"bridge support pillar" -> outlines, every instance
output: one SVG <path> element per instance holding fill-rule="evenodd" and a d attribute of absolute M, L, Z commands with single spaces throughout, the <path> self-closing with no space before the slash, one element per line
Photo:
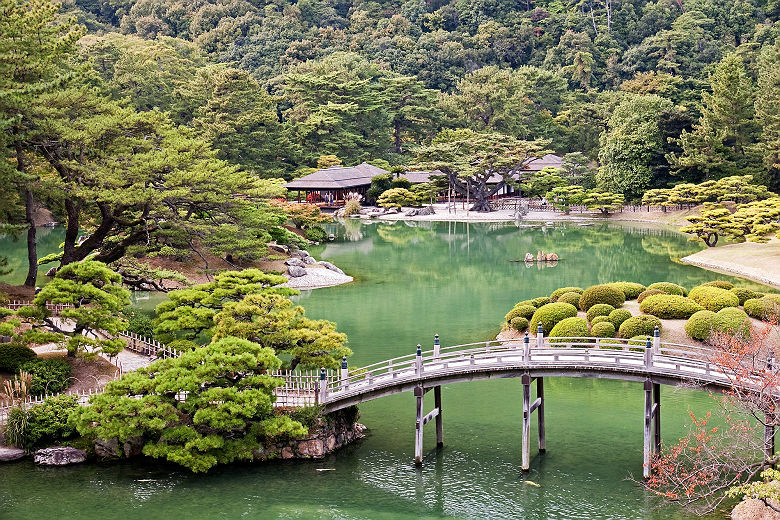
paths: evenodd
<path fill-rule="evenodd" d="M 443 447 L 443 431 L 442 408 L 441 387 L 437 385 L 434 389 L 434 403 L 435 409 L 439 411 L 435 419 L 436 435 L 436 439 L 437 447 Z"/>
<path fill-rule="evenodd" d="M 534 411 L 537 411 L 539 419 L 539 451 L 544 452 L 546 448 L 544 419 L 543 412 L 543 382 L 542 378 L 536 378 L 537 390 L 537 398 L 532 404 L 530 399 L 531 393 L 531 384 L 534 378 L 528 374 L 524 374 L 521 379 L 523 387 L 523 415 L 521 457 L 521 467 L 524 472 L 530 470 L 530 426 L 531 416 Z"/>
<path fill-rule="evenodd" d="M 436 406 L 429 414 L 424 414 L 424 395 L 429 390 L 418 384 L 414 390 L 416 401 L 415 445 L 415 453 L 414 462 L 416 466 L 421 466 L 423 458 L 423 433 L 424 425 L 436 418 L 436 429 L 437 447 L 443 446 L 443 428 L 441 416 L 441 386 L 434 387 L 434 397 Z"/>
<path fill-rule="evenodd" d="M 643 478 L 649 478 L 651 474 L 651 461 L 652 455 L 659 453 L 661 448 L 660 409 L 660 384 L 653 383 L 650 379 L 646 379 L 644 385 L 645 396 L 644 425 Z"/>

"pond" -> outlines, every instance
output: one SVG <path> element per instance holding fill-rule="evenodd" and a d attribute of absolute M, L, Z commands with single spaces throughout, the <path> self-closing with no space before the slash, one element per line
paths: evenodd
<path fill-rule="evenodd" d="M 396 395 L 361 405 L 362 422 L 369 427 L 368 438 L 320 462 L 228 466 L 197 477 L 166 464 L 139 462 L 43 470 L 27 462 L 3 467 L 0 477 L 0 518 L 27 519 L 53 517 L 64 519 L 234 518 L 345 519 L 466 518 L 563 518 L 660 519 L 678 515 L 673 509 L 656 509 L 657 501 L 629 479 L 642 472 L 643 394 L 641 384 L 590 379 L 549 378 L 546 382 L 547 453 L 539 455 L 533 447 L 530 473 L 520 472 L 522 393 L 519 379 L 473 382 L 443 388 L 444 448 L 436 452 L 433 428 L 425 432 L 425 461 L 422 470 L 412 465 L 415 403 L 411 394 Z M 513 224 L 417 223 L 369 223 L 352 220 L 330 226 L 337 240 L 309 250 L 315 257 L 330 260 L 356 278 L 352 284 L 305 292 L 296 298 L 311 317 L 335 320 L 355 352 L 351 364 L 362 365 L 413 352 L 418 342 L 429 348 L 437 332 L 445 345 L 478 341 L 493 338 L 506 311 L 519 300 L 548 294 L 557 287 L 623 280 L 647 283 L 666 280 L 689 286 L 724 276 L 679 263 L 679 258 L 700 249 L 683 235 L 667 229 L 603 223 L 585 227 L 572 223 L 522 228 Z M 710 397 L 701 392 L 662 386 L 663 438 L 669 444 L 684 433 L 689 409 L 698 414 L 715 407 Z M 527 266 L 513 261 L 538 250 L 554 251 L 562 258 L 556 267 Z M 149 310 L 161 297 L 139 294 L 138 307 Z"/>

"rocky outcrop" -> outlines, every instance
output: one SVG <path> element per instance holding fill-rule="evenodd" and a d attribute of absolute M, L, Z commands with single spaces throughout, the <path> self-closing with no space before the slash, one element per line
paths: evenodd
<path fill-rule="evenodd" d="M 413 208 L 408 210 L 403 214 L 406 216 L 425 216 L 432 215 L 435 213 L 432 206 L 427 206 L 420 208 Z"/>
<path fill-rule="evenodd" d="M 319 261 L 318 264 L 321 265 L 327 269 L 336 272 L 340 274 L 344 274 L 344 272 L 339 268 L 333 264 L 329 262 L 325 261 Z"/>
<path fill-rule="evenodd" d="M 96 439 L 94 443 L 95 456 L 100 460 L 110 460 L 120 458 L 129 458 L 141 454 L 144 442 L 142 437 L 134 437 L 121 444 L 118 439 Z"/>
<path fill-rule="evenodd" d="M 277 443 L 254 452 L 255 460 L 286 459 L 320 459 L 333 452 L 365 436 L 366 427 L 356 422 L 357 418 L 357 408 L 348 408 L 317 419 L 317 424 L 309 428 L 309 434 L 303 438 Z"/>
<path fill-rule="evenodd" d="M 41 465 L 60 466 L 81 463 L 87 460 L 87 455 L 85 451 L 71 447 L 63 446 L 40 449 L 36 451 L 34 455 L 34 463 Z"/>
<path fill-rule="evenodd" d="M 7 447 L 0 447 L 0 462 L 9 462 L 21 459 L 25 456 L 25 451 L 22 449 Z"/>
<path fill-rule="evenodd" d="M 309 256 L 302 258 L 303 263 L 307 265 L 312 265 L 317 263 L 315 259 L 313 257 Z"/>
<path fill-rule="evenodd" d="M 289 266 L 288 269 L 288 274 L 292 277 L 301 277 L 306 275 L 307 273 L 306 269 L 304 267 L 294 266 Z"/>
<path fill-rule="evenodd" d="M 288 266 L 305 267 L 306 264 L 304 262 L 301 258 L 294 257 L 288 259 L 284 261 L 284 264 Z"/>

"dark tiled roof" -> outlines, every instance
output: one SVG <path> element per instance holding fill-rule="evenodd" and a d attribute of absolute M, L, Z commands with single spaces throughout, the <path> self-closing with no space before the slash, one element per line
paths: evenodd
<path fill-rule="evenodd" d="M 344 189 L 353 188 L 370 185 L 371 180 L 374 176 L 388 172 L 383 169 L 364 162 L 359 165 L 350 167 L 336 166 L 320 170 L 285 184 L 285 187 L 289 189 L 308 189 L 312 190 L 323 189 Z"/>
<path fill-rule="evenodd" d="M 562 157 L 552 154 L 546 154 L 545 156 L 538 158 L 531 158 L 525 161 L 523 170 L 529 172 L 537 172 L 546 167 L 561 168 L 562 162 Z M 502 180 L 502 175 L 494 174 L 488 179 L 487 184 L 496 184 Z M 518 175 L 514 177 L 517 179 Z"/>
<path fill-rule="evenodd" d="M 432 171 L 415 171 L 402 173 L 400 176 L 408 180 L 413 184 L 419 184 L 429 182 L 431 175 L 442 175 L 442 172 L 438 170 Z"/>

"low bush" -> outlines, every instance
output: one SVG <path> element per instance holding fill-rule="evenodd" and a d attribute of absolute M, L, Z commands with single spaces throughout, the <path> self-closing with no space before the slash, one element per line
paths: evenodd
<path fill-rule="evenodd" d="M 650 296 L 658 294 L 668 294 L 667 292 L 657 289 L 647 289 L 640 294 L 637 299 L 638 302 L 641 303 L 645 300 L 644 299 Z"/>
<path fill-rule="evenodd" d="M 362 208 L 360 202 L 354 199 L 347 200 L 343 209 L 343 216 L 349 216 L 359 214 Z"/>
<path fill-rule="evenodd" d="M 520 305 L 514 307 L 510 312 L 506 314 L 505 318 L 508 324 L 511 322 L 513 318 L 522 317 L 527 319 L 531 319 L 537 308 L 533 306 L 529 305 Z"/>
<path fill-rule="evenodd" d="M 557 300 L 558 302 L 569 303 L 575 306 L 575 307 L 579 307 L 579 302 L 581 297 L 580 293 L 572 292 L 568 292 L 560 296 Z"/>
<path fill-rule="evenodd" d="M 614 282 L 607 284 L 620 290 L 624 293 L 626 300 L 632 300 L 637 298 L 647 288 L 643 285 L 635 282 L 619 281 L 621 282 Z"/>
<path fill-rule="evenodd" d="M 712 321 L 712 330 L 734 336 L 748 337 L 751 332 L 751 323 L 747 314 L 741 309 L 734 307 L 722 309 L 716 313 Z"/>
<path fill-rule="evenodd" d="M 734 284 L 730 282 L 723 280 L 715 280 L 701 284 L 701 286 L 710 286 L 719 288 L 727 290 L 730 290 L 734 288 Z"/>
<path fill-rule="evenodd" d="M 583 289 L 579 287 L 564 287 L 555 290 L 550 294 L 550 298 L 553 303 L 562 295 L 570 292 L 574 292 L 578 294 L 583 294 Z"/>
<path fill-rule="evenodd" d="M 538 325 L 541 323 L 545 334 L 549 334 L 555 325 L 564 319 L 577 316 L 577 308 L 570 304 L 559 302 L 542 305 L 533 315 L 529 325 L 531 333 L 536 333 Z"/>
<path fill-rule="evenodd" d="M 72 369 L 70 364 L 63 360 L 54 358 L 50 359 L 37 358 L 26 362 L 21 365 L 19 369 L 32 375 L 32 381 L 28 391 L 32 395 L 40 395 L 57 393 L 66 388 L 69 384 L 72 373 Z"/>
<path fill-rule="evenodd" d="M 154 323 L 153 319 L 150 315 L 143 313 L 131 311 L 127 317 L 128 319 L 128 323 L 127 330 L 135 333 L 141 336 L 149 338 L 153 338 Z"/>
<path fill-rule="evenodd" d="M 739 305 L 739 299 L 737 295 L 728 290 L 710 286 L 703 286 L 701 285 L 694 288 L 690 291 L 689 297 L 708 310 L 716 312 L 727 307 L 735 307 Z"/>
<path fill-rule="evenodd" d="M 16 311 L 13 310 L 8 308 L 2 307 L 0 307 L 0 319 L 2 319 L 12 315 L 16 315 Z"/>
<path fill-rule="evenodd" d="M 625 309 L 616 309 L 610 313 L 608 317 L 609 321 L 612 322 L 616 329 L 620 329 L 619 328 L 621 324 L 632 316 L 631 312 Z"/>
<path fill-rule="evenodd" d="M 640 315 L 636 316 L 633 316 L 622 323 L 618 332 L 620 338 L 632 338 L 639 335 L 652 336 L 656 325 L 660 329 L 662 325 L 661 320 L 654 316 L 648 315 Z"/>
<path fill-rule="evenodd" d="M 635 351 L 645 351 L 647 347 L 648 337 L 647 335 L 638 335 L 630 338 L 627 344 L 634 346 L 643 347 L 641 348 L 632 348 L 628 350 Z M 652 338 L 651 343 L 652 345 Z"/>
<path fill-rule="evenodd" d="M 523 331 L 527 329 L 529 325 L 529 320 L 524 317 L 519 316 L 512 318 L 510 324 L 513 329 L 519 331 Z"/>
<path fill-rule="evenodd" d="M 687 297 L 677 295 L 663 294 L 648 296 L 640 305 L 640 310 L 644 313 L 649 314 L 664 319 L 687 319 L 695 313 L 705 309 L 695 301 Z"/>
<path fill-rule="evenodd" d="M 539 297 L 537 298 L 531 299 L 530 301 L 532 305 L 538 308 L 544 305 L 551 303 L 551 301 L 550 297 Z"/>
<path fill-rule="evenodd" d="M 581 338 L 588 337 L 589 333 L 587 323 L 583 318 L 575 317 L 570 317 L 562 320 L 553 327 L 550 333 L 550 342 L 552 343 L 559 342 L 551 338 Z"/>
<path fill-rule="evenodd" d="M 322 227 L 318 226 L 311 226 L 306 229 L 304 233 L 305 238 L 313 242 L 324 242 L 327 238 L 327 232 Z"/>
<path fill-rule="evenodd" d="M 683 287 L 677 284 L 669 282 L 657 282 L 647 286 L 647 289 L 652 289 L 664 291 L 668 294 L 674 294 L 682 296 L 687 296 L 688 294 L 687 290 Z"/>
<path fill-rule="evenodd" d="M 756 299 L 760 298 L 764 296 L 764 294 L 759 292 L 753 291 L 749 289 L 737 287 L 735 287 L 729 290 L 733 293 L 738 297 L 739 301 L 739 305 L 744 305 L 745 301 L 752 299 Z"/>
<path fill-rule="evenodd" d="M 590 322 L 591 326 L 592 326 L 598 323 L 605 322 L 611 323 L 611 322 L 608 316 L 604 315 L 598 315 L 600 316 L 595 316 Z"/>
<path fill-rule="evenodd" d="M 79 407 L 78 396 L 62 395 L 47 399 L 43 403 L 30 407 L 27 411 L 19 408 L 14 408 L 8 418 L 6 432 L 13 431 L 13 444 L 22 448 L 29 449 L 36 446 L 60 442 L 72 436 L 75 432 L 75 428 L 69 425 L 69 417 L 72 412 Z"/>
<path fill-rule="evenodd" d="M 707 310 L 702 310 L 693 314 L 688 320 L 684 328 L 688 336 L 694 339 L 705 341 L 710 335 L 712 330 L 712 322 L 716 314 L 715 312 Z"/>
<path fill-rule="evenodd" d="M 583 293 L 580 300 L 580 309 L 587 312 L 593 305 L 600 304 L 607 304 L 615 308 L 622 306 L 625 300 L 625 296 L 622 291 L 609 285 L 598 285 L 587 288 Z"/>
<path fill-rule="evenodd" d="M 615 308 L 614 306 L 607 304 L 595 304 L 588 309 L 586 313 L 586 317 L 588 322 L 592 322 L 595 317 L 600 316 L 608 316 Z"/>
<path fill-rule="evenodd" d="M 592 337 L 605 338 L 610 338 L 614 337 L 616 330 L 615 325 L 608 321 L 599 322 L 592 325 L 590 333 Z"/>
<path fill-rule="evenodd" d="M 17 372 L 20 366 L 26 362 L 36 358 L 37 356 L 34 351 L 24 345 L 13 343 L 7 343 L 5 344 L 0 344 L 0 371 Z"/>
<path fill-rule="evenodd" d="M 780 298 L 778 295 L 770 294 L 758 299 L 749 299 L 744 302 L 744 309 L 749 316 L 766 321 L 776 321 L 780 319 Z"/>

